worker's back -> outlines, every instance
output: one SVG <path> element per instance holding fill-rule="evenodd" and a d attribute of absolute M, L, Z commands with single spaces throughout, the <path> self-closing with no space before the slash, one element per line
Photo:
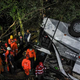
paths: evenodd
<path fill-rule="evenodd" d="M 24 70 L 27 69 L 31 69 L 31 65 L 30 67 L 31 61 L 30 60 L 24 59 L 23 58 L 22 65 L 22 66 Z"/>
<path fill-rule="evenodd" d="M 26 55 L 27 54 L 29 54 L 30 59 L 31 58 L 36 57 L 36 55 L 34 49 L 27 49 Z"/>
<path fill-rule="evenodd" d="M 31 61 L 28 59 L 23 59 L 22 64 L 22 66 L 24 70 L 26 75 L 29 75 L 29 71 L 31 68 Z"/>

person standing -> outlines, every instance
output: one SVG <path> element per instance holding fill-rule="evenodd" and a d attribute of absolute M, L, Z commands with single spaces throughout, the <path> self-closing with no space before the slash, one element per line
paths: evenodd
<path fill-rule="evenodd" d="M 11 51 L 9 51 L 9 56 L 8 57 L 10 65 L 11 73 L 14 74 L 14 61 L 13 52 Z"/>
<path fill-rule="evenodd" d="M 18 34 L 18 41 L 19 45 L 22 45 L 23 43 L 23 37 L 19 31 Z"/>
<path fill-rule="evenodd" d="M 26 76 L 26 80 L 29 80 L 29 73 L 31 70 L 31 61 L 29 59 L 29 55 L 27 53 L 26 58 L 27 59 L 23 59 L 22 62 L 22 67 L 25 72 Z"/>
<path fill-rule="evenodd" d="M 9 51 L 11 51 L 11 48 L 9 47 L 7 47 L 7 50 L 5 54 L 4 53 L 5 59 L 5 61 L 6 65 L 5 67 L 6 69 L 7 67 L 6 72 L 9 72 L 10 69 L 9 68 L 8 62 L 9 64 L 8 59 Z"/>
<path fill-rule="evenodd" d="M 13 40 L 13 45 L 14 49 L 13 47 L 14 51 L 14 55 L 17 55 L 18 53 L 18 47 L 16 41 L 17 43 L 17 39 L 15 37 Z"/>
<path fill-rule="evenodd" d="M 33 69 L 34 65 L 34 61 L 36 61 L 36 54 L 34 49 L 30 48 L 28 50 L 27 48 L 26 55 L 29 54 L 29 59 L 31 62 L 31 71 Z"/>
<path fill-rule="evenodd" d="M 38 79 L 39 80 L 43 80 L 42 77 L 43 77 L 44 69 L 46 69 L 43 64 L 42 62 L 38 62 L 40 63 L 36 66 L 35 73 L 35 74 Z"/>
<path fill-rule="evenodd" d="M 18 45 L 19 47 L 18 48 L 22 50 L 23 44 L 23 37 L 20 32 L 18 32 L 18 36 L 17 37 L 18 41 Z"/>
<path fill-rule="evenodd" d="M 30 33 L 28 29 L 27 30 L 25 34 L 24 35 L 24 39 L 27 46 L 30 41 L 31 34 Z"/>
<path fill-rule="evenodd" d="M 8 39 L 8 43 L 11 48 L 11 49 L 13 52 L 14 54 L 14 50 L 13 41 L 14 43 L 13 39 L 13 35 L 10 35 L 10 38 Z"/>

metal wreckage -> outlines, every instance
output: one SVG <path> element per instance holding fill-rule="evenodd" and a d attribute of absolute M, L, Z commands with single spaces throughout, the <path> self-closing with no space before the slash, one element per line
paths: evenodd
<path fill-rule="evenodd" d="M 49 18 L 44 18 L 43 21 L 42 25 L 41 23 L 40 34 L 39 39 L 41 46 L 33 45 L 37 48 L 36 49 L 42 52 L 47 53 L 47 55 L 44 61 L 44 64 L 47 68 L 49 70 L 48 73 L 45 78 L 48 79 L 49 77 L 49 80 L 54 80 L 52 79 L 56 80 L 56 77 L 61 80 L 66 80 L 67 77 L 67 80 L 80 80 L 80 75 L 79 77 L 80 73 L 80 20 L 74 20 L 71 24 L 59 21 L 60 20 L 56 20 Z"/>
<path fill-rule="evenodd" d="M 58 20 L 56 20 L 49 18 L 44 18 L 40 28 L 39 40 L 40 44 L 36 45 L 31 43 L 35 48 L 35 49 L 39 51 L 47 54 L 43 63 L 44 63 L 44 67 L 45 65 L 47 69 L 45 73 L 44 74 L 44 79 L 47 80 L 80 80 L 80 75 L 79 77 L 80 73 L 80 20 L 78 19 L 79 20 L 74 20 L 73 22 L 69 24 L 69 23 L 62 22 Z M 31 35 L 30 33 L 27 39 L 28 42 L 30 42 Z"/>

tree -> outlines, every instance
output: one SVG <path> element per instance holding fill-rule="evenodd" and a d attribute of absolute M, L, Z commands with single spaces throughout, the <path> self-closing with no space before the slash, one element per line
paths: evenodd
<path fill-rule="evenodd" d="M 78 2 L 74 0 L 75 1 L 69 0 L 71 1 L 63 0 L 27 0 L 29 1 L 25 0 L 6 0 L 8 1 L 4 0 L 1 0 L 0 7 L 0 13 L 5 13 L 6 15 L 10 15 L 12 17 L 13 21 L 13 23 L 15 22 L 14 26 L 12 26 L 12 29 L 15 31 L 14 29 L 18 26 L 16 25 L 20 26 L 20 31 L 21 29 L 22 34 L 24 34 L 24 31 L 28 28 L 34 28 L 36 27 L 37 29 L 37 25 L 39 27 L 42 22 L 43 12 L 46 16 L 47 17 L 48 17 L 59 20 L 66 22 L 70 22 L 74 19 L 80 18 L 80 10 L 79 8 L 80 2 Z"/>

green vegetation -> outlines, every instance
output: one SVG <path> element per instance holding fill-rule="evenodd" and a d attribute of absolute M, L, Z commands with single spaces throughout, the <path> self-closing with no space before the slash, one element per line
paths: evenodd
<path fill-rule="evenodd" d="M 73 19 L 79 19 L 80 17 L 80 8 L 79 10 L 80 1 L 72 0 L 1 0 L 0 5 L 0 18 L 1 18 L 3 14 L 7 15 L 7 21 L 10 15 L 11 16 L 13 20 L 12 24 L 13 23 L 15 22 L 16 23 L 12 26 L 11 27 L 14 31 L 14 34 L 18 32 L 15 30 L 13 29 L 15 29 L 19 26 L 20 26 L 20 30 L 22 33 L 23 35 L 25 30 L 26 32 L 26 29 L 35 30 L 39 28 L 42 22 L 43 16 L 44 13 L 46 16 L 47 17 L 54 19 L 60 20 L 66 22 L 70 23 L 70 21 L 71 23 Z M 7 28 L 11 26 L 10 25 L 6 25 L 5 23 L 4 27 L 8 27 L 6 28 L 9 29 Z M 3 33 L 6 31 L 2 31 Z M 2 38 L 4 35 L 6 34 L 2 35 Z M 3 27 L 1 24 L 0 25 L 1 26 Z M 9 23 L 8 21 L 7 24 Z"/>

